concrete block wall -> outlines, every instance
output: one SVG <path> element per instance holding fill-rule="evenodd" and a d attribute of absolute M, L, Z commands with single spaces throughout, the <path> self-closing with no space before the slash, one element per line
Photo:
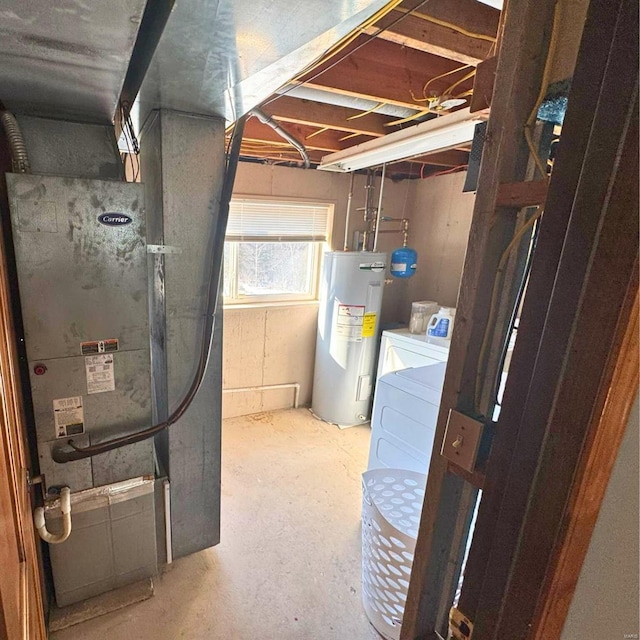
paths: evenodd
<path fill-rule="evenodd" d="M 299 401 L 301 405 L 309 405 L 311 400 L 317 321 L 317 304 L 307 303 L 298 305 L 266 306 L 251 308 L 225 308 L 225 325 L 223 341 L 223 389 L 286 383 L 297 383 L 301 384 Z M 223 393 L 223 418 L 244 415 L 293 406 L 294 389 L 282 389 L 229 393 Z"/>

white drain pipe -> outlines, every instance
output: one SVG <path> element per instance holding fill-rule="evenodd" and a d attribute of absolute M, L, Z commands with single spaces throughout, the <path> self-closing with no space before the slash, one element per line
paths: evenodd
<path fill-rule="evenodd" d="M 293 407 L 297 409 L 299 405 L 300 383 L 286 383 L 284 384 L 262 385 L 227 389 L 223 389 L 221 393 L 230 393 L 254 391 L 272 390 L 279 389 L 294 388 L 294 403 Z"/>
<path fill-rule="evenodd" d="M 34 520 L 35 526 L 41 539 L 50 544 L 59 544 L 67 540 L 72 530 L 71 515 L 71 511 L 70 488 L 66 486 L 61 489 L 60 498 L 60 506 L 63 522 L 63 530 L 61 534 L 52 534 L 47 530 L 45 518 L 44 507 L 39 507 L 34 510 Z"/>

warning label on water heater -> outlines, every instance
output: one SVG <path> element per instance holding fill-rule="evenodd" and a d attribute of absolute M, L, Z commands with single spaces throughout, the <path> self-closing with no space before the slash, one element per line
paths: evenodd
<path fill-rule="evenodd" d="M 84 421 L 82 396 L 80 396 L 53 400 L 54 421 L 56 438 L 60 438 L 84 433 Z"/>
<path fill-rule="evenodd" d="M 115 390 L 114 363 L 114 357 L 110 354 L 91 356 L 85 357 L 85 363 L 87 386 L 87 390 L 88 394 L 107 392 Z"/>
<path fill-rule="evenodd" d="M 338 336 L 349 341 L 358 342 L 362 340 L 362 334 L 365 311 L 365 305 L 349 305 L 339 304 L 336 322 L 335 333 Z"/>
<path fill-rule="evenodd" d="M 362 337 L 365 338 L 374 337 L 375 333 L 377 314 L 369 312 L 371 313 L 365 313 L 363 319 Z"/>

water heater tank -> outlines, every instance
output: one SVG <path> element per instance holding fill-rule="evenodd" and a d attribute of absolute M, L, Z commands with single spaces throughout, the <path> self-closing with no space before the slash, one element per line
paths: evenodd
<path fill-rule="evenodd" d="M 384 253 L 366 252 L 329 252 L 325 254 L 321 287 L 312 405 L 313 414 L 324 420 L 345 427 L 363 423 L 369 419 L 376 350 L 380 331 L 380 315 L 387 257 Z"/>

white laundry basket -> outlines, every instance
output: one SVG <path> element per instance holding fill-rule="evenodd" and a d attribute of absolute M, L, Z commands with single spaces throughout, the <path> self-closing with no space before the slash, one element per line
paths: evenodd
<path fill-rule="evenodd" d="M 426 482 L 426 475 L 417 472 L 398 469 L 375 469 L 363 473 L 362 546 L 362 589 L 364 609 L 369 619 L 378 632 L 389 640 L 395 640 L 399 638 L 406 599 Z"/>

